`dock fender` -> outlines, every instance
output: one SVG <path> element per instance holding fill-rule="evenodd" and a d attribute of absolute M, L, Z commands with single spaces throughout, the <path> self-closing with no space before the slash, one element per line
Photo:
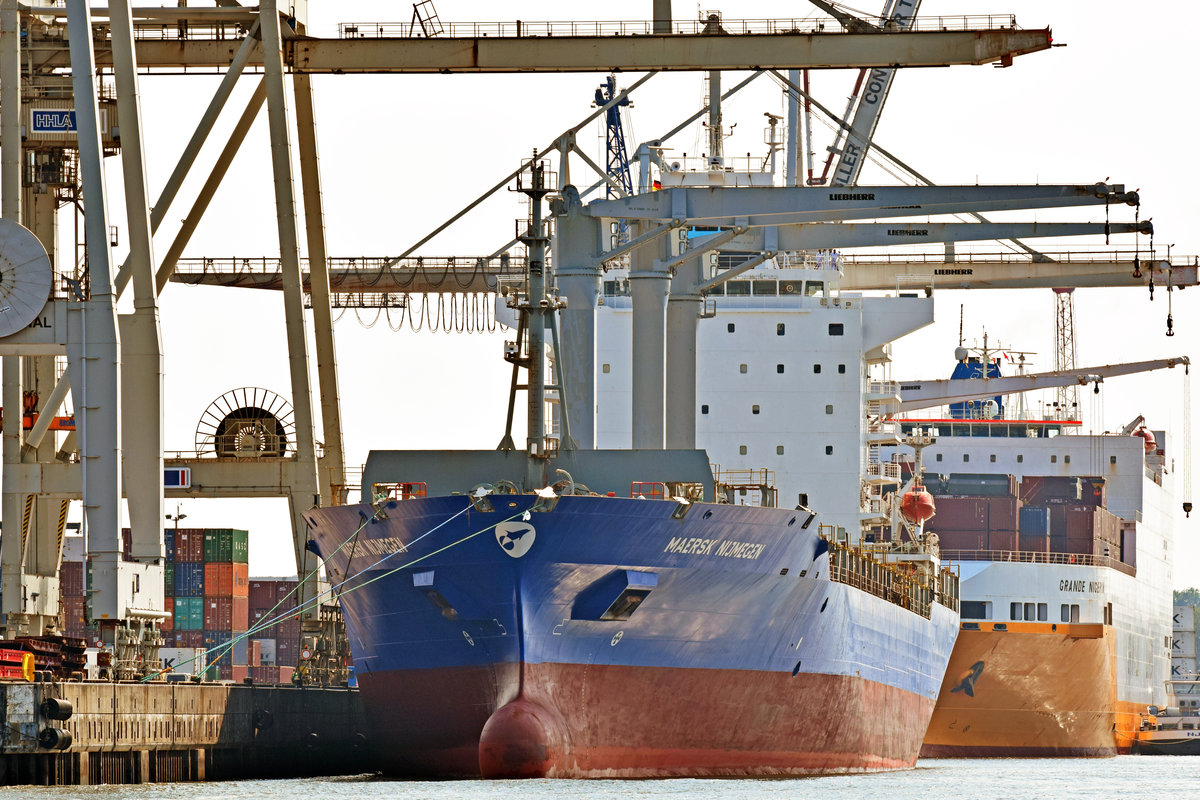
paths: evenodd
<path fill-rule="evenodd" d="M 486 721 L 480 736 L 479 757 L 481 776 L 486 779 L 542 778 L 548 776 L 554 764 L 560 761 L 565 746 L 564 726 L 558 715 L 544 706 L 521 696 L 498 709 Z"/>

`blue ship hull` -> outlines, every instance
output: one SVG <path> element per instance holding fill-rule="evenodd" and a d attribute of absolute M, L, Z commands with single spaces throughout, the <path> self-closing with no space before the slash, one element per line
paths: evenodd
<path fill-rule="evenodd" d="M 492 511 L 480 511 L 465 495 L 389 502 L 378 511 L 369 504 L 312 510 L 307 517 L 333 583 L 345 582 L 341 596 L 355 667 L 378 747 L 393 774 L 430 777 L 655 776 L 813 774 L 912 766 L 917 756 L 959 625 L 957 614 L 935 602 L 929 619 L 830 578 L 828 548 L 800 511 L 701 503 L 685 508 L 672 501 L 564 495 L 550 511 L 528 513 L 537 498 L 531 495 L 491 495 Z"/>

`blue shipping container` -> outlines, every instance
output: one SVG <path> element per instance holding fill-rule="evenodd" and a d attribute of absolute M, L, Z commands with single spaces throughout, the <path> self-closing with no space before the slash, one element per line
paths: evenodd
<path fill-rule="evenodd" d="M 175 566 L 175 597 L 202 597 L 204 593 L 204 564 L 199 562 L 178 562 Z"/>
<path fill-rule="evenodd" d="M 175 599 L 174 612 L 174 622 L 176 630 L 185 631 L 201 630 L 203 625 L 204 597 L 179 597 Z"/>
<path fill-rule="evenodd" d="M 1044 535 L 1050 532 L 1050 509 L 1045 507 L 1022 507 L 1020 511 L 1019 526 L 1020 533 L 1026 535 Z"/>
<path fill-rule="evenodd" d="M 204 647 L 209 651 L 207 661 L 208 665 L 221 664 L 231 664 L 229 648 L 224 646 L 228 644 L 232 637 L 231 633 L 227 631 L 205 630 L 203 636 Z"/>
<path fill-rule="evenodd" d="M 175 538 L 173 530 L 164 530 L 165 557 L 166 563 L 171 563 L 175 561 Z"/>

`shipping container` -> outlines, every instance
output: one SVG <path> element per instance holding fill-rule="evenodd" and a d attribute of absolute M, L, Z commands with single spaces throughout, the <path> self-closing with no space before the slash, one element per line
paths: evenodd
<path fill-rule="evenodd" d="M 1028 534 L 1022 531 L 1019 535 L 1020 550 L 1024 552 L 1045 553 L 1050 553 L 1050 539 L 1049 535 L 1045 533 L 1037 534 Z"/>
<path fill-rule="evenodd" d="M 291 617 L 279 623 L 276 627 L 276 639 L 287 639 L 298 640 L 300 635 L 301 625 L 300 620 L 296 617 Z"/>
<path fill-rule="evenodd" d="M 273 665 L 252 666 L 250 667 L 252 677 L 255 683 L 260 683 L 270 685 L 278 684 L 280 681 L 280 668 Z"/>
<path fill-rule="evenodd" d="M 988 531 L 1017 531 L 1021 502 L 1014 496 L 996 496 L 988 498 L 987 504 L 988 510 Z"/>
<path fill-rule="evenodd" d="M 65 534 L 63 540 L 62 562 L 75 562 L 82 563 L 86 557 L 84 538 L 82 535 L 74 534 Z"/>
<path fill-rule="evenodd" d="M 1050 510 L 1045 507 L 1033 507 L 1026 505 L 1019 510 L 1019 530 L 1022 535 L 1041 536 L 1049 535 L 1050 530 Z"/>
<path fill-rule="evenodd" d="M 172 530 L 164 530 L 164 539 L 165 559 L 168 564 L 172 563 L 176 560 L 175 555 L 175 532 Z"/>
<path fill-rule="evenodd" d="M 159 656 L 161 660 L 163 669 L 167 669 L 175 673 L 190 675 L 200 674 L 204 670 L 206 663 L 206 653 L 203 648 L 173 647 L 159 648 Z"/>
<path fill-rule="evenodd" d="M 277 581 L 273 580 L 256 579 L 249 581 L 248 596 L 251 609 L 268 609 L 274 606 L 277 599 Z"/>
<path fill-rule="evenodd" d="M 276 600 L 279 604 L 278 610 L 283 611 L 288 611 L 297 607 L 298 603 L 297 597 L 298 581 L 294 579 L 284 579 L 277 582 L 277 593 Z"/>
<path fill-rule="evenodd" d="M 60 568 L 60 592 L 65 597 L 77 597 L 82 598 L 84 594 L 84 565 L 82 561 L 64 561 Z"/>
<path fill-rule="evenodd" d="M 298 662 L 299 650 L 298 640 L 295 638 L 276 638 L 276 664 L 280 666 L 296 666 Z"/>
<path fill-rule="evenodd" d="M 991 551 L 1003 551 L 1012 552 L 1018 550 L 1018 533 L 1014 530 L 1001 531 L 999 530 L 993 530 L 988 532 L 988 549 Z"/>
<path fill-rule="evenodd" d="M 987 499 L 956 497 L 935 497 L 936 513 L 929 525 L 930 527 L 961 531 L 974 531 L 987 532 Z"/>
<path fill-rule="evenodd" d="M 938 530 L 934 531 L 939 539 L 939 548 L 944 551 L 970 551 L 975 552 L 987 550 L 987 534 L 983 531 L 970 530 L 966 531 L 958 530 Z"/>
<path fill-rule="evenodd" d="M 169 615 L 160 622 L 160 632 L 165 632 L 172 631 L 174 626 L 174 597 L 168 596 L 164 598 L 164 612 Z"/>
<path fill-rule="evenodd" d="M 279 684 L 290 684 L 292 681 L 294 670 L 294 666 L 280 666 L 279 667 Z"/>
<path fill-rule="evenodd" d="M 276 664 L 276 640 L 273 638 L 264 638 L 260 639 L 254 639 L 253 642 L 257 645 L 260 655 L 260 663 L 268 666 Z"/>
<path fill-rule="evenodd" d="M 239 636 L 235 635 L 233 639 L 232 653 L 233 663 L 237 665 L 247 665 L 249 657 L 249 639 L 244 636 Z"/>
<path fill-rule="evenodd" d="M 246 598 L 212 597 L 204 597 L 203 629 L 242 632 L 248 629 L 248 607 Z"/>
<path fill-rule="evenodd" d="M 164 592 L 166 596 L 174 596 L 175 567 L 176 565 L 172 562 L 168 561 L 164 566 Z"/>
<path fill-rule="evenodd" d="M 228 645 L 234 636 L 229 630 L 210 630 L 206 629 L 203 633 L 204 647 L 209 651 L 208 660 L 210 665 L 215 663 L 232 664 L 232 654 Z"/>
<path fill-rule="evenodd" d="M 211 597 L 223 597 L 227 598 L 233 596 L 233 564 L 229 562 L 222 563 L 218 562 L 206 562 L 204 566 L 205 578 L 205 595 Z"/>
<path fill-rule="evenodd" d="M 250 668 L 245 665 L 235 664 L 229 668 L 230 672 L 230 678 L 236 683 L 244 683 L 250 676 Z M 222 667 L 223 671 L 226 668 Z"/>
<path fill-rule="evenodd" d="M 179 630 L 176 624 L 175 638 L 177 647 L 198 648 L 204 647 L 204 635 L 202 630 Z"/>
<path fill-rule="evenodd" d="M 246 664 L 251 667 L 257 667 L 261 665 L 261 645 L 260 640 L 249 640 L 247 649 Z"/>
<path fill-rule="evenodd" d="M 1025 504 L 1039 506 L 1061 504 L 1075 504 L 1080 502 L 1082 495 L 1082 485 L 1079 477 L 1049 476 L 1027 476 L 1022 479 L 1020 486 L 1020 497 Z"/>
<path fill-rule="evenodd" d="M 989 497 L 1006 496 L 1015 496 L 1017 492 L 1017 482 L 1013 476 L 984 473 L 980 474 L 966 473 L 951 473 L 947 485 L 947 494 L 957 496 Z"/>
<path fill-rule="evenodd" d="M 175 596 L 173 610 L 174 618 L 174 628 L 178 631 L 199 631 L 204 628 L 205 610 L 205 599 L 201 597 L 185 597 Z"/>
<path fill-rule="evenodd" d="M 204 533 L 202 529 L 179 529 L 175 534 L 175 550 L 177 563 L 188 562 L 204 562 Z"/>
<path fill-rule="evenodd" d="M 209 529 L 204 532 L 203 559 L 207 562 L 232 562 L 248 564 L 248 532 L 244 530 L 224 529 Z"/>
<path fill-rule="evenodd" d="M 203 597 L 204 593 L 205 565 L 199 562 L 180 562 L 175 565 L 174 575 L 175 597 Z"/>

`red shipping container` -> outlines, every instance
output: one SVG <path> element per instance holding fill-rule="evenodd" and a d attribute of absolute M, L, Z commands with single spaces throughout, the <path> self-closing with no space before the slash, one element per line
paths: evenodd
<path fill-rule="evenodd" d="M 261 665 L 261 644 L 256 640 L 251 640 L 248 645 L 247 652 L 247 664 L 251 667 L 257 667 Z"/>
<path fill-rule="evenodd" d="M 280 668 L 276 666 L 256 666 L 251 668 L 251 674 L 255 683 L 272 684 L 277 684 L 279 681 Z"/>
<path fill-rule="evenodd" d="M 204 648 L 204 633 L 201 629 L 194 631 L 175 631 L 176 646 L 184 648 Z"/>
<path fill-rule="evenodd" d="M 983 551 L 987 549 L 987 533 L 979 531 L 944 530 L 934 530 L 939 539 L 940 550 Z"/>
<path fill-rule="evenodd" d="M 281 638 L 276 640 L 276 664 L 279 666 L 296 666 L 298 662 L 299 648 L 298 640 L 291 638 L 285 639 Z"/>
<path fill-rule="evenodd" d="M 277 586 L 276 601 L 282 601 L 279 606 L 280 610 L 290 610 L 296 607 L 298 603 L 297 599 L 298 591 L 297 592 L 298 581 L 290 579 L 277 581 Z"/>
<path fill-rule="evenodd" d="M 60 591 L 63 597 L 84 597 L 84 562 L 67 562 L 61 563 L 60 574 Z"/>
<path fill-rule="evenodd" d="M 1058 542 L 1053 543 L 1056 551 L 1071 554 L 1092 555 L 1094 547 L 1094 541 L 1092 537 L 1069 537 L 1069 536 Z"/>
<path fill-rule="evenodd" d="M 1015 531 L 1018 527 L 1019 511 L 1021 504 L 1017 497 L 994 497 L 988 498 L 988 526 L 990 531 Z"/>
<path fill-rule="evenodd" d="M 292 677 L 295 669 L 291 666 L 279 666 L 279 684 L 290 684 L 292 681 Z"/>
<path fill-rule="evenodd" d="M 242 632 L 248 629 L 248 601 L 244 598 L 214 597 L 205 597 L 204 602 L 204 626 L 205 630 L 221 631 Z"/>
<path fill-rule="evenodd" d="M 174 597 L 168 596 L 164 598 L 164 610 L 168 616 L 160 622 L 160 631 L 165 633 L 173 630 L 174 612 Z"/>
<path fill-rule="evenodd" d="M 204 535 L 202 529 L 179 529 L 174 531 L 175 539 L 175 562 L 203 562 L 204 548 Z"/>
<path fill-rule="evenodd" d="M 274 606 L 277 599 L 276 580 L 249 580 L 248 597 L 252 611 L 256 609 L 268 609 Z"/>
<path fill-rule="evenodd" d="M 1050 538 L 1048 534 L 1029 534 L 1021 533 L 1019 537 L 1020 550 L 1025 552 L 1046 553 L 1050 553 Z"/>
<path fill-rule="evenodd" d="M 248 563 L 232 563 L 232 597 L 248 598 L 249 574 Z"/>
<path fill-rule="evenodd" d="M 204 589 L 206 597 L 215 597 L 228 598 L 233 596 L 233 563 L 206 563 L 204 569 Z"/>
<path fill-rule="evenodd" d="M 1000 531 L 994 530 L 989 532 L 988 537 L 989 544 L 988 549 L 992 551 L 1005 551 L 1010 552 L 1017 551 L 1018 547 L 1018 533 L 1014 530 Z"/>
<path fill-rule="evenodd" d="M 951 497 L 936 497 L 936 511 L 932 524 L 948 529 L 961 531 L 978 530 L 982 531 L 986 530 L 987 520 L 987 499 Z"/>
<path fill-rule="evenodd" d="M 77 631 L 86 627 L 86 599 L 82 597 L 64 597 L 62 600 L 63 608 L 64 628 L 70 631 Z"/>
<path fill-rule="evenodd" d="M 240 665 L 234 665 L 230 667 L 230 678 L 237 683 L 243 683 L 246 678 L 250 676 L 250 669 L 248 666 Z"/>
<path fill-rule="evenodd" d="M 299 638 L 301 627 L 299 618 L 290 618 L 278 624 L 276 631 L 277 638 L 286 638 L 296 640 Z"/>

